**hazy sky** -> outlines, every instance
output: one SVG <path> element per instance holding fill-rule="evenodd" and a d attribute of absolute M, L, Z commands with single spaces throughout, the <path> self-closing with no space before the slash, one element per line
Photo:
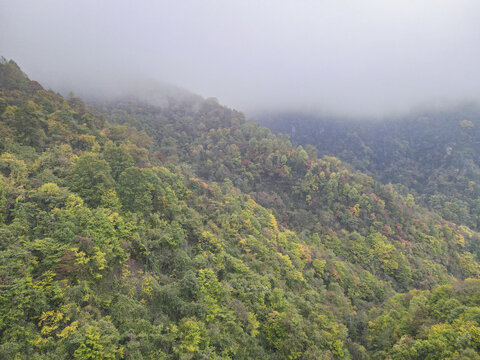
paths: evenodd
<path fill-rule="evenodd" d="M 322 108 L 341 113 L 365 114 L 402 110 L 421 102 L 467 99 L 480 100 L 480 0 L 321 0 L 309 1 L 255 0 L 190 0 L 152 1 L 100 0 L 92 1 L 0 0 L 0 55 L 14 59 L 31 77 L 54 89 L 71 89 L 80 93 L 82 89 L 109 86 L 117 88 L 134 79 L 153 79 L 175 84 L 207 97 L 215 96 L 223 103 L 242 110 L 275 109 Z"/>

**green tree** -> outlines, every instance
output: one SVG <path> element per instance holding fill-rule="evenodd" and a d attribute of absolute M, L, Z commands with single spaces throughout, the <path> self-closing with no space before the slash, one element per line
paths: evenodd
<path fill-rule="evenodd" d="M 156 200 L 160 195 L 160 182 L 157 176 L 149 169 L 143 169 L 135 167 L 131 167 L 127 169 L 120 175 L 118 180 L 117 191 L 123 206 L 125 210 L 134 212 L 149 213 L 154 210 L 158 210 Z"/>
<path fill-rule="evenodd" d="M 85 153 L 76 160 L 71 172 L 68 177 L 67 181 L 71 190 L 79 194 L 85 201 L 88 205 L 95 207 L 100 204 L 103 195 L 113 185 L 113 181 L 108 163 L 98 154 L 94 153 Z"/>
<path fill-rule="evenodd" d="M 127 148 L 123 145 L 116 145 L 112 142 L 108 142 L 105 146 L 104 153 L 104 158 L 109 164 L 111 171 L 112 176 L 116 181 L 120 174 L 126 169 L 135 165 L 134 161 Z"/>

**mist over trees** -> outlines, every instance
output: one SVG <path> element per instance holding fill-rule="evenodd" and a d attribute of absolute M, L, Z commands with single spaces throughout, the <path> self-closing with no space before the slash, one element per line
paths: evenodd
<path fill-rule="evenodd" d="M 226 1 L 204 0 L 137 2 L 127 0 L 83 1 L 72 4 L 59 0 L 45 2 L 19 0 L 0 3 L 0 50 L 4 56 L 14 59 L 27 73 L 45 86 L 65 94 L 72 91 L 87 99 L 89 94 L 114 94 L 129 88 L 133 92 L 153 81 L 179 86 L 206 97 L 217 97 L 222 103 L 249 113 L 260 111 L 322 111 L 342 115 L 371 117 L 404 112 L 419 104 L 480 100 L 479 39 L 480 5 L 477 0 L 365 1 L 265 0 Z"/>
<path fill-rule="evenodd" d="M 1 356 L 7 358 L 142 359 L 247 358 L 280 359 L 433 359 L 478 357 L 480 272 L 478 232 L 458 222 L 451 222 L 421 206 L 412 195 L 405 196 L 396 186 L 384 185 L 333 157 L 318 158 L 314 146 L 293 146 L 287 136 L 276 136 L 267 129 L 245 119 L 243 114 L 220 105 L 216 99 L 188 101 L 171 98 L 167 105 L 156 106 L 132 98 L 106 102 L 94 107 L 75 97 L 65 98 L 28 79 L 13 61 L 0 63 L 0 129 L 3 141 L 0 146 L 0 316 Z"/>
<path fill-rule="evenodd" d="M 480 3 L 473 0 L 367 1 L 171 1 L 87 0 L 80 2 L 19 0 L 0 4 L 0 359 L 154 360 L 235 359 L 407 360 L 480 359 L 480 50 L 479 44 Z"/>
<path fill-rule="evenodd" d="M 473 102 L 439 109 L 426 108 L 396 117 L 392 117 L 381 120 L 364 120 L 360 121 L 323 116 L 292 113 L 263 114 L 257 117 L 258 121 L 274 130 L 288 134 L 295 143 L 304 145 L 311 144 L 315 146 L 319 155 L 337 156 L 357 169 L 370 174 L 382 183 L 403 184 L 403 194 L 413 193 L 419 202 L 442 215 L 445 219 L 477 229 L 480 225 L 480 146 L 480 106 Z"/>

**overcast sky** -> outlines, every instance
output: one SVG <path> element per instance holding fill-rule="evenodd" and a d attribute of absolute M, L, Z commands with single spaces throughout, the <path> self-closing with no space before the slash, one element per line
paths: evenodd
<path fill-rule="evenodd" d="M 0 0 L 0 55 L 14 59 L 30 77 L 54 89 L 71 89 L 76 92 L 108 84 L 117 88 L 135 79 L 152 79 L 178 85 L 206 97 L 215 96 L 223 103 L 241 110 L 268 109 L 326 109 L 333 112 L 364 115 L 407 109 L 422 102 L 455 101 L 465 99 L 480 100 L 480 0 L 294 0 L 290 1 L 274 0 L 194 0 L 148 1 L 105 0 L 49 1 Z"/>

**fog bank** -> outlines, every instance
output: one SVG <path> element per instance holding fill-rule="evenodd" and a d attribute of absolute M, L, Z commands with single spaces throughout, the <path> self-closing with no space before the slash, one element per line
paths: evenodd
<path fill-rule="evenodd" d="M 0 1 L 0 55 L 14 59 L 30 77 L 56 90 L 72 90 L 81 94 L 92 92 L 108 93 L 144 82 L 158 82 L 177 85 L 206 97 L 213 96 L 225 104 L 245 111 L 305 109 L 363 116 L 406 110 L 418 104 L 428 102 L 438 103 L 480 99 L 480 2 L 474 0 L 360 1 L 346 0 L 308 1 L 216 1 L 212 0 L 158 1 L 46 1 Z"/>

